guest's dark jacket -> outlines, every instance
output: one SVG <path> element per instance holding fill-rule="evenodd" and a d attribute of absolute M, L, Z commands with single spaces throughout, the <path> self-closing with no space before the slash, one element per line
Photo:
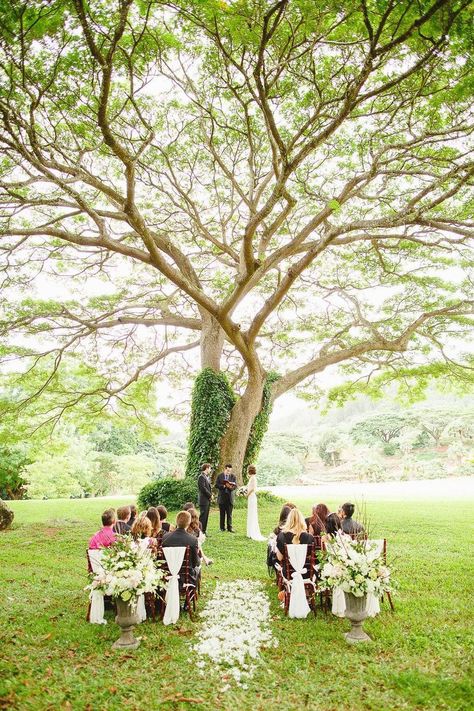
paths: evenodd
<path fill-rule="evenodd" d="M 351 518 L 343 518 L 341 521 L 342 530 L 347 534 L 352 535 L 356 535 L 361 533 L 365 533 L 364 527 L 359 523 Z"/>
<path fill-rule="evenodd" d="M 212 494 L 211 484 L 208 477 L 204 473 L 200 473 L 197 481 L 199 498 L 198 502 L 200 507 L 204 506 L 210 502 Z"/>
<path fill-rule="evenodd" d="M 285 532 L 281 531 L 278 535 L 276 545 L 278 549 L 283 556 L 285 544 L 289 545 L 293 543 L 294 534 L 291 532 Z M 302 532 L 300 536 L 299 543 L 302 544 L 310 544 L 314 542 L 314 536 L 306 532 Z"/>
<path fill-rule="evenodd" d="M 232 490 L 225 486 L 225 473 L 223 472 L 217 476 L 215 487 L 218 489 L 218 505 L 225 505 L 230 502 L 232 506 L 234 504 L 236 486 Z M 227 480 L 234 483 L 236 485 L 237 483 L 236 478 L 234 474 L 229 474 L 231 475 L 227 475 Z"/>
<path fill-rule="evenodd" d="M 168 532 L 170 531 L 170 526 L 171 524 L 167 521 L 161 521 L 161 527 L 163 531 L 163 535 Z"/>
<path fill-rule="evenodd" d="M 197 568 L 200 564 L 200 560 L 198 550 L 198 541 L 196 537 L 189 534 L 183 529 L 176 529 L 175 531 L 167 533 L 163 536 L 163 540 L 162 544 L 163 548 L 168 547 L 184 547 L 189 546 L 190 550 L 190 567 Z"/>
<path fill-rule="evenodd" d="M 131 527 L 128 523 L 118 520 L 113 527 L 113 530 L 116 534 L 121 535 L 125 535 L 130 533 L 131 531 Z"/>

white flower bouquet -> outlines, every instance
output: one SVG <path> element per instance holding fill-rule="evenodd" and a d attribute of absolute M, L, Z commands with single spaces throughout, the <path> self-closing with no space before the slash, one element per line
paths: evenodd
<path fill-rule="evenodd" d="M 120 598 L 125 602 L 130 602 L 134 607 L 140 594 L 152 592 L 166 587 L 165 574 L 154 560 L 149 549 L 143 549 L 128 536 L 118 536 L 114 544 L 104 549 L 100 572 L 91 574 L 91 582 L 86 588 L 91 594 L 95 590 L 102 591 L 104 595 Z"/>
<path fill-rule="evenodd" d="M 364 540 L 353 540 L 349 535 L 339 534 L 326 544 L 326 551 L 323 555 L 320 571 L 319 590 L 341 588 L 344 592 L 351 593 L 356 597 L 362 597 L 370 592 L 377 597 L 381 597 L 385 592 L 392 592 L 390 576 L 390 569 L 386 566 L 383 555 L 377 543 Z"/>

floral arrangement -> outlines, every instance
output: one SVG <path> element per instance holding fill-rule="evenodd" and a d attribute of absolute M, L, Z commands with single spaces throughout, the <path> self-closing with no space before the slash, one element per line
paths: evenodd
<path fill-rule="evenodd" d="M 192 644 L 192 655 L 197 657 L 196 666 L 201 675 L 217 671 L 223 686 L 221 691 L 228 691 L 229 682 L 233 680 L 245 688 L 245 680 L 251 677 L 261 648 L 277 646 L 278 642 L 273 637 L 270 627 L 270 603 L 262 585 L 257 581 L 237 580 L 230 583 L 217 583 L 214 593 L 201 614 L 202 627 L 199 633 L 199 641 Z"/>
<path fill-rule="evenodd" d="M 154 560 L 149 549 L 144 549 L 129 536 L 118 536 L 113 545 L 104 549 L 101 561 L 102 571 L 91 574 L 91 583 L 85 588 L 91 591 L 100 590 L 106 595 L 121 599 L 134 605 L 141 594 L 155 591 L 166 586 L 165 573 Z"/>
<path fill-rule="evenodd" d="M 320 568 L 319 590 L 338 588 L 357 597 L 362 597 L 370 592 L 378 598 L 386 592 L 391 592 L 390 570 L 385 564 L 383 555 L 376 541 L 354 540 L 349 536 L 344 534 L 339 534 L 326 544 L 326 549 Z"/>

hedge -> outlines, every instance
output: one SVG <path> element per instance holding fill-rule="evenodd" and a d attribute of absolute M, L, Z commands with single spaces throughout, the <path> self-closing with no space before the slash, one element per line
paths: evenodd
<path fill-rule="evenodd" d="M 196 504 L 197 500 L 197 482 L 190 479 L 178 480 L 170 477 L 166 477 L 154 481 L 144 486 L 141 490 L 138 496 L 138 506 L 142 509 L 147 509 L 151 506 L 163 505 L 168 509 L 176 511 L 181 509 L 184 503 L 191 501 Z"/>

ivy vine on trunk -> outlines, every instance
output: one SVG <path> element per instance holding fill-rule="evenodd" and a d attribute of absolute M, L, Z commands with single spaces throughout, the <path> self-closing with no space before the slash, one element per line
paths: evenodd
<path fill-rule="evenodd" d="M 220 457 L 220 442 L 226 430 L 236 398 L 226 376 L 222 373 L 217 373 L 211 368 L 205 368 L 200 372 L 195 381 L 192 396 L 191 419 L 186 470 L 186 477 L 197 477 L 202 463 L 209 462 L 215 470 L 218 466 Z"/>

